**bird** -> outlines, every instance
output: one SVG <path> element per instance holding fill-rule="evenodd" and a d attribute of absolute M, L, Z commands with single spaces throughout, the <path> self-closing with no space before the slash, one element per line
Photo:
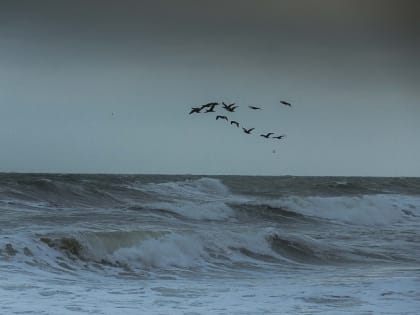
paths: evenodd
<path fill-rule="evenodd" d="M 245 133 L 247 134 L 251 134 L 251 131 L 255 129 L 256 128 L 252 128 L 246 129 L 247 128 L 242 128 Z"/>
<path fill-rule="evenodd" d="M 192 107 L 191 112 L 190 110 L 189 114 L 196 113 L 201 113 L 199 112 L 203 109 L 199 107 Z"/>
<path fill-rule="evenodd" d="M 261 110 L 261 108 L 260 107 L 252 106 L 247 106 L 250 108 L 254 110 Z"/>
<path fill-rule="evenodd" d="M 230 112 L 234 112 L 234 110 L 238 107 L 240 106 L 233 106 L 236 104 L 234 103 L 229 104 L 229 105 L 224 102 L 222 102 L 223 108 Z"/>
<path fill-rule="evenodd" d="M 205 113 L 214 112 L 215 112 L 214 107 L 215 109 L 216 104 L 214 104 L 210 106 L 205 112 Z"/>
<path fill-rule="evenodd" d="M 234 103 L 229 104 L 229 105 L 224 102 L 222 102 L 223 107 L 226 108 L 230 107 L 234 105 L 236 104 Z"/>
<path fill-rule="evenodd" d="M 239 127 L 239 123 L 237 121 L 233 121 L 233 119 L 230 123 L 232 126 L 233 124 L 236 125 L 238 127 Z"/>
<path fill-rule="evenodd" d="M 211 102 L 204 105 L 201 105 L 201 109 L 208 107 L 210 107 L 215 106 L 220 104 L 217 102 Z"/>
<path fill-rule="evenodd" d="M 218 115 L 217 117 L 216 115 L 216 120 L 220 119 L 224 119 L 224 120 L 228 121 L 228 118 L 226 116 Z"/>
<path fill-rule="evenodd" d="M 264 134 L 259 135 L 262 137 L 269 138 L 270 136 L 271 135 L 275 133 L 270 132 L 264 135 Z"/>
<path fill-rule="evenodd" d="M 236 108 L 240 107 L 238 106 L 232 106 L 225 109 L 230 112 L 234 112 Z"/>
<path fill-rule="evenodd" d="M 286 137 L 286 135 L 282 135 L 278 136 L 275 136 L 271 138 L 280 139 L 284 139 L 282 138 Z"/>
<path fill-rule="evenodd" d="M 287 106 L 291 107 L 291 103 L 281 100 L 280 103 L 286 106 Z"/>

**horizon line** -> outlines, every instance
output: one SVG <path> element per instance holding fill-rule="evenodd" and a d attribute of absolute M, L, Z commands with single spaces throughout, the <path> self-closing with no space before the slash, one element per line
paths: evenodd
<path fill-rule="evenodd" d="M 65 175 L 98 175 L 121 176 L 217 176 L 227 176 L 234 177 L 232 176 L 245 177 L 341 177 L 354 178 L 359 177 L 380 178 L 420 178 L 420 176 L 398 176 L 376 175 L 296 175 L 288 174 L 278 175 L 256 174 L 217 174 L 195 173 L 134 173 L 124 172 L 120 173 L 104 172 L 43 172 L 36 171 L 32 172 L 8 171 L 0 171 L 0 175 Z"/>

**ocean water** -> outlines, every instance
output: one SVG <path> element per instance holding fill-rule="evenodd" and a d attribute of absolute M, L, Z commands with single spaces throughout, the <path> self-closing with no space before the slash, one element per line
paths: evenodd
<path fill-rule="evenodd" d="M 373 178 L 204 176 L 100 175 L 0 174 L 0 314 L 298 314 L 420 314 L 420 178 Z"/>

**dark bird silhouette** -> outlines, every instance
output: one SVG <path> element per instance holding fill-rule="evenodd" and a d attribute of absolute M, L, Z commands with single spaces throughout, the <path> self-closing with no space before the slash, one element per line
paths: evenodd
<path fill-rule="evenodd" d="M 282 135 L 278 136 L 275 136 L 271 138 L 280 139 L 284 139 L 282 138 L 286 137 L 286 135 Z"/>
<path fill-rule="evenodd" d="M 290 106 L 292 106 L 291 103 L 284 101 L 280 101 L 280 103 L 286 106 L 292 107 Z"/>
<path fill-rule="evenodd" d="M 232 106 L 226 109 L 226 110 L 230 112 L 234 112 L 236 108 L 240 107 L 238 106 Z"/>
<path fill-rule="evenodd" d="M 247 134 L 251 134 L 251 131 L 255 129 L 256 128 L 245 129 L 247 128 L 242 128 L 245 133 Z"/>
<path fill-rule="evenodd" d="M 269 138 L 270 136 L 271 135 L 275 133 L 270 132 L 264 135 L 264 134 L 259 135 L 265 138 Z"/>
<path fill-rule="evenodd" d="M 238 106 L 233 106 L 236 104 L 234 103 L 229 104 L 229 105 L 224 102 L 222 102 L 223 108 L 228 111 L 230 112 L 234 112 L 236 108 L 240 107 Z"/>
<path fill-rule="evenodd" d="M 205 113 L 214 112 L 215 112 L 214 107 L 215 109 L 216 104 L 214 104 L 210 106 L 205 112 Z"/>
<path fill-rule="evenodd" d="M 201 113 L 199 112 L 203 109 L 199 107 L 192 107 L 191 112 L 190 110 L 189 114 L 196 113 Z"/>
<path fill-rule="evenodd" d="M 228 118 L 226 116 L 218 115 L 217 117 L 216 115 L 216 120 L 220 119 L 224 119 L 224 120 L 228 121 Z"/>
<path fill-rule="evenodd" d="M 239 127 L 239 123 L 236 121 L 231 121 L 230 124 L 233 125 L 237 125 L 235 126 Z"/>
<path fill-rule="evenodd" d="M 214 111 L 214 107 L 220 104 L 216 102 L 210 102 L 212 103 L 208 103 L 204 105 L 201 105 L 201 110 L 206 109 L 204 108 L 213 109 L 210 111 Z"/>
<path fill-rule="evenodd" d="M 261 110 L 261 108 L 260 107 L 252 106 L 247 106 L 250 108 L 254 110 Z"/>
<path fill-rule="evenodd" d="M 215 106 L 220 104 L 217 102 L 211 102 L 204 105 L 201 105 L 201 109 L 208 107 L 210 107 Z"/>
<path fill-rule="evenodd" d="M 229 104 L 229 105 L 224 102 L 222 102 L 223 108 L 227 108 L 232 106 L 236 104 L 234 103 Z"/>

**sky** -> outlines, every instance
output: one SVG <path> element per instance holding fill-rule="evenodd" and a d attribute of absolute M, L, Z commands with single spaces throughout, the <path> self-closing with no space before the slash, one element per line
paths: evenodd
<path fill-rule="evenodd" d="M 413 0 L 327 0 L 319 1 L 229 0 L 80 1 L 0 1 L 0 172 L 204 174 L 329 176 L 420 176 L 420 2 Z M 250 136 L 225 121 L 215 120 L 215 114 L 188 114 L 192 107 L 214 101 L 234 103 L 240 106 L 229 118 L 236 120 L 245 128 L 256 128 Z M 284 140 L 264 139 L 258 135 L 268 132 L 288 135 Z M 264 110 L 252 112 L 248 105 L 260 106 Z M 280 104 L 280 100 L 291 101 L 291 108 Z M 218 114 L 226 114 L 220 107 Z"/>

